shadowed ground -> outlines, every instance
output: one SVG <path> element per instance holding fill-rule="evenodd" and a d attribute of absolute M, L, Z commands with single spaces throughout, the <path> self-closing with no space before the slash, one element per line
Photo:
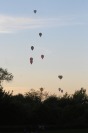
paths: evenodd
<path fill-rule="evenodd" d="M 88 133 L 88 129 L 71 129 L 67 130 L 62 130 L 54 131 L 56 130 L 50 131 L 34 131 L 36 132 L 31 131 L 27 132 L 27 133 Z M 11 132 L 13 131 L 9 132 L 0 132 L 1 133 L 26 133 L 26 132 L 22 131 L 20 132 L 21 131 L 16 132 L 18 131 L 13 132 L 15 131 Z"/>
<path fill-rule="evenodd" d="M 47 131 L 41 133 L 88 133 L 88 129 L 74 129 L 72 130 L 71 128 L 70 130 L 66 130 L 54 131 L 56 130 L 52 131 Z"/>

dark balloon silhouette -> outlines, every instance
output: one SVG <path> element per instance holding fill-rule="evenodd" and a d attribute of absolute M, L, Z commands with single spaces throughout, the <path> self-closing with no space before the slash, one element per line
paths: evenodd
<path fill-rule="evenodd" d="M 63 93 L 63 90 L 60 88 L 57 89 L 62 93 Z"/>
<path fill-rule="evenodd" d="M 31 56 L 30 61 L 31 65 L 33 62 L 33 58 Z"/>
<path fill-rule="evenodd" d="M 63 90 L 61 90 L 61 93 L 63 93 Z"/>
<path fill-rule="evenodd" d="M 31 50 L 34 50 L 34 46 L 31 46 Z"/>
<path fill-rule="evenodd" d="M 34 13 L 38 12 L 36 11 L 38 10 L 34 10 Z"/>
<path fill-rule="evenodd" d="M 59 75 L 58 78 L 61 79 L 64 77 L 61 75 Z"/>
<path fill-rule="evenodd" d="M 61 88 L 58 88 L 59 91 L 61 91 Z"/>
<path fill-rule="evenodd" d="M 44 55 L 41 55 L 42 60 L 44 57 Z"/>
<path fill-rule="evenodd" d="M 40 38 L 42 35 L 42 33 L 39 33 Z"/>

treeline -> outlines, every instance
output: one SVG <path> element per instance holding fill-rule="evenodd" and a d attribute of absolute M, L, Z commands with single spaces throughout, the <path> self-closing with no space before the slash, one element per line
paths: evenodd
<path fill-rule="evenodd" d="M 2 83 L 5 79 L 5 81 L 10 81 L 13 79 L 13 75 L 7 71 L 7 69 L 0 68 L 0 127 L 12 125 L 13 126 L 15 125 L 19 126 L 26 125 L 31 127 L 38 126 L 43 127 L 40 125 L 44 125 L 42 126 L 55 129 L 58 128 L 79 128 L 79 127 L 83 128 L 88 127 L 88 96 L 85 89 L 81 88 L 81 89 L 74 92 L 74 94 L 70 95 L 66 93 L 61 97 L 54 95 L 50 95 L 46 92 L 45 92 L 43 88 L 40 88 L 39 91 L 31 90 L 23 95 L 21 94 L 13 95 L 13 92 L 8 92 L 4 91 L 3 86 L 2 88 Z"/>
<path fill-rule="evenodd" d="M 7 92 L 4 91 L 2 86 L 0 86 L 0 125 L 44 125 L 47 127 L 64 128 L 69 127 L 67 128 L 82 127 L 88 127 L 88 95 L 86 94 L 86 90 L 82 88 L 80 90 L 74 91 L 76 92 L 72 95 L 70 95 L 66 93 L 61 97 L 59 97 L 55 95 L 48 95 L 48 93 L 46 92 L 44 92 L 43 88 L 40 88 L 39 91 L 31 90 L 24 95 L 21 94 L 13 95 L 13 93 Z"/>

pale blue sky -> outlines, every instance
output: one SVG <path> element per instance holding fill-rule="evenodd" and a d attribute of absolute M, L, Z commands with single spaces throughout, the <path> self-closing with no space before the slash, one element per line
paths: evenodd
<path fill-rule="evenodd" d="M 0 64 L 2 68 L 7 68 L 9 72 L 13 73 L 15 79 L 11 83 L 7 83 L 4 85 L 6 90 L 12 90 L 13 88 L 14 93 L 22 93 L 27 91 L 32 88 L 37 89 L 41 87 L 44 87 L 46 91 L 53 93 L 58 93 L 58 88 L 60 87 L 65 91 L 63 92 L 73 93 L 76 89 L 80 89 L 82 86 L 88 90 L 88 34 L 88 0 L 0 0 L 0 47 L 1 45 L 0 52 Z M 31 65 L 29 60 L 30 56 L 34 58 L 34 63 Z M 61 82 L 58 78 L 59 73 L 63 75 L 63 78 Z M 42 61 L 40 57 L 42 53 L 46 56 Z M 42 32 L 43 34 L 41 38 L 38 36 L 39 32 Z M 33 44 L 35 48 L 32 52 L 30 48 Z M 37 13 L 35 15 L 33 12 L 34 9 L 37 9 Z"/>

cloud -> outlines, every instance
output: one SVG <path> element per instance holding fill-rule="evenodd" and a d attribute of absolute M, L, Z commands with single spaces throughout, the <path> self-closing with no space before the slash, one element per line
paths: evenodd
<path fill-rule="evenodd" d="M 58 18 L 44 18 L 46 19 L 42 18 L 44 19 L 37 18 L 37 19 L 25 17 L 17 17 L 2 15 L 0 15 L 0 33 L 11 33 L 16 32 L 22 30 L 37 28 L 53 27 L 69 26 L 72 25 L 78 25 L 82 24 L 81 22 L 77 20 L 76 22 L 75 18 L 63 16 Z"/>

